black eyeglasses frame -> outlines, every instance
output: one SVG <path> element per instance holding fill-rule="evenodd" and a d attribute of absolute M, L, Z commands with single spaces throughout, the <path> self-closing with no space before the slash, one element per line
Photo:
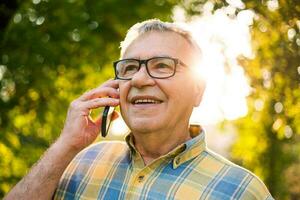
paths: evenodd
<path fill-rule="evenodd" d="M 147 59 L 142 60 L 138 59 L 131 58 L 118 60 L 118 61 L 113 62 L 114 69 L 115 75 L 115 79 L 124 80 L 130 80 L 133 78 L 122 78 L 118 77 L 117 72 L 117 64 L 120 62 L 128 60 L 137 61 L 139 63 L 139 67 L 137 72 L 139 71 L 143 63 L 145 65 L 146 69 L 146 70 L 148 74 L 151 78 L 160 79 L 164 79 L 169 78 L 175 75 L 177 65 L 179 64 L 185 67 L 189 67 L 179 59 L 178 58 L 174 58 L 165 56 L 157 56 L 159 57 L 154 57 Z M 148 67 L 148 62 L 154 59 L 159 59 L 161 58 L 165 58 L 173 60 L 175 65 L 174 70 L 172 74 L 166 77 L 157 77 L 150 74 Z"/>

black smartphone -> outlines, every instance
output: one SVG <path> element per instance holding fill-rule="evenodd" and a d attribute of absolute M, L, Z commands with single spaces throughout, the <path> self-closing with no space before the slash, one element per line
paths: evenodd
<path fill-rule="evenodd" d="M 111 121 L 112 114 L 115 108 L 116 107 L 105 106 L 102 116 L 101 131 L 101 133 L 102 137 L 106 137 L 108 133 L 110 125 L 112 120 Z M 115 76 L 114 80 L 118 79 Z"/>
<path fill-rule="evenodd" d="M 102 115 L 101 132 L 102 137 L 106 137 L 108 133 L 110 125 L 112 120 L 111 121 L 112 114 L 115 108 L 114 107 L 106 106 L 105 107 Z"/>

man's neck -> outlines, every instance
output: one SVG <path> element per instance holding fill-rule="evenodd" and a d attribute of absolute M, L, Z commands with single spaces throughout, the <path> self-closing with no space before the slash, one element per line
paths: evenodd
<path fill-rule="evenodd" d="M 185 142 L 190 139 L 191 139 L 188 129 L 183 130 L 174 132 L 174 130 L 172 131 L 157 132 L 147 133 L 140 133 L 142 134 L 137 133 L 133 134 L 134 140 L 134 144 L 137 150 L 143 158 L 145 165 L 149 164 L 154 160 L 159 157 L 166 154 L 175 148 L 179 145 Z"/>

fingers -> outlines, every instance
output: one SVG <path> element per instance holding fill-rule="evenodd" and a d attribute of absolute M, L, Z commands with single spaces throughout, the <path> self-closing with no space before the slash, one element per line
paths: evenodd
<path fill-rule="evenodd" d="M 118 85 L 118 81 L 114 80 L 109 80 L 100 86 L 85 93 L 77 99 L 73 101 L 70 105 L 70 108 L 68 112 L 73 112 L 74 110 L 76 114 L 77 113 L 79 112 L 81 116 L 87 116 L 91 113 L 90 112 L 91 109 L 95 109 L 101 107 L 110 106 L 114 107 L 119 105 L 119 96 Z"/>
<path fill-rule="evenodd" d="M 106 106 L 112 106 L 114 107 L 119 105 L 119 99 L 112 98 L 108 97 L 104 98 L 97 98 L 83 102 L 82 103 L 82 107 L 83 107 L 87 109 L 93 109 Z"/>
<path fill-rule="evenodd" d="M 84 94 L 80 97 L 79 96 L 79 100 L 84 101 L 86 101 L 92 99 L 104 97 L 108 97 L 119 98 L 119 94 L 118 90 L 113 88 L 107 87 L 103 87 L 99 88 L 96 88 Z"/>
<path fill-rule="evenodd" d="M 115 98 L 119 98 L 119 91 L 117 90 L 119 85 L 118 80 L 110 80 L 104 83 L 100 86 L 85 93 L 81 96 L 78 99 L 78 100 L 85 101 L 96 98 L 107 97 L 107 96 Z"/>
<path fill-rule="evenodd" d="M 115 107 L 119 105 L 119 99 L 111 98 L 108 97 L 104 98 L 96 98 L 91 100 L 85 101 L 74 100 L 70 105 L 70 107 L 68 111 L 68 113 L 81 113 L 78 115 L 83 116 L 89 116 L 90 112 L 91 109 L 95 109 L 101 107 L 110 106 Z"/>

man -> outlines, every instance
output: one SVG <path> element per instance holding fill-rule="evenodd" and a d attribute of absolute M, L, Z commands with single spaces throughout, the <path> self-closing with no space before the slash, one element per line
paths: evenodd
<path fill-rule="evenodd" d="M 32 170 L 8 195 L 5 199 L 83 199 L 273 199 L 263 183 L 254 175 L 248 171 L 234 164 L 209 150 L 205 143 L 205 134 L 202 130 L 196 135 L 191 135 L 189 131 L 189 121 L 193 108 L 200 104 L 204 88 L 204 83 L 195 73 L 197 60 L 200 60 L 200 50 L 188 31 L 173 23 L 165 23 L 158 20 L 149 20 L 135 25 L 130 29 L 124 41 L 121 45 L 121 60 L 114 63 L 116 80 L 109 80 L 97 88 L 87 92 L 72 102 L 68 112 L 66 123 L 61 135 Z M 126 142 L 101 142 L 84 149 L 94 141 L 98 134 L 101 123 L 101 119 L 94 122 L 89 117 L 90 110 L 99 107 L 120 105 L 122 115 L 131 132 L 126 138 Z"/>

